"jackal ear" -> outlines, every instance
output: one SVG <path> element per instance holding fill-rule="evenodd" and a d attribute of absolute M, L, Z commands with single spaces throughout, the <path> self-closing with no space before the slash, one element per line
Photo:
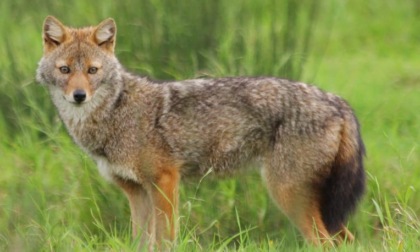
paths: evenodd
<path fill-rule="evenodd" d="M 52 16 L 47 16 L 44 22 L 43 29 L 44 49 L 49 50 L 53 49 L 63 43 L 66 37 L 66 32 L 65 27 L 59 20 Z"/>
<path fill-rule="evenodd" d="M 116 26 L 115 22 L 112 18 L 108 18 L 100 23 L 96 28 L 95 32 L 94 33 L 94 39 L 97 44 L 104 49 L 112 53 L 114 52 L 115 42 L 116 30 Z"/>

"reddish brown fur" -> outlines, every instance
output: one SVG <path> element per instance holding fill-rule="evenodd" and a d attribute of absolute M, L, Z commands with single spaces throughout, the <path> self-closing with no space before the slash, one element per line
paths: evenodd
<path fill-rule="evenodd" d="M 167 239 L 172 241 L 175 237 L 176 229 L 175 225 L 177 216 L 178 202 L 178 187 L 180 176 L 178 168 L 170 167 L 164 167 L 166 168 L 161 168 L 161 172 L 157 175 L 157 179 L 154 192 L 155 204 L 157 211 L 157 229 L 161 230 L 161 232 L 156 232 L 163 237 L 157 237 L 158 240 Z"/>
<path fill-rule="evenodd" d="M 65 88 L 64 93 L 67 95 L 71 95 L 75 90 L 80 89 L 85 90 L 88 98 L 92 97 L 92 91 L 88 76 L 85 73 L 77 72 L 70 76 L 68 83 Z"/>

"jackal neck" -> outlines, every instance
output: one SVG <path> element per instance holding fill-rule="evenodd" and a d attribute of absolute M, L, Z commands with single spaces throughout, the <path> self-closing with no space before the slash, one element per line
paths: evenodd
<path fill-rule="evenodd" d="M 76 143 L 89 152 L 94 149 L 100 148 L 104 143 L 108 133 L 107 125 L 112 119 L 113 112 L 120 104 L 124 94 L 123 91 L 123 83 L 121 81 L 111 84 L 105 84 L 98 88 L 95 93 L 93 99 L 85 104 L 78 105 L 67 101 L 56 91 L 57 87 L 55 86 L 50 86 L 50 92 L 54 103 L 58 110 L 59 115 L 66 127 L 68 131 Z"/>

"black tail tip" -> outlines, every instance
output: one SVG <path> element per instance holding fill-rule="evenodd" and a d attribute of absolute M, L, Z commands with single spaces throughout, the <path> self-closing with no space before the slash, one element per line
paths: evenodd
<path fill-rule="evenodd" d="M 322 199 L 321 200 L 321 212 L 323 221 L 329 233 L 333 234 L 337 233 L 346 222 L 348 217 L 354 210 L 365 192 L 366 182 L 366 177 L 363 165 L 363 160 L 365 153 L 363 142 L 359 146 L 359 150 L 352 160 L 345 162 L 338 162 L 336 161 L 332 168 L 330 176 L 325 180 L 321 190 Z"/>

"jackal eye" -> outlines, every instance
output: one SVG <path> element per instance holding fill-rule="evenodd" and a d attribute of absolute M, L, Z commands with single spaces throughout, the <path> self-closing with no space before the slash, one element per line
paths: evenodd
<path fill-rule="evenodd" d="M 96 74 L 98 70 L 98 68 L 96 67 L 91 67 L 88 69 L 88 73 L 91 74 Z"/>
<path fill-rule="evenodd" d="M 59 67 L 59 69 L 62 74 L 69 74 L 70 72 L 70 68 L 67 66 L 63 66 Z"/>

